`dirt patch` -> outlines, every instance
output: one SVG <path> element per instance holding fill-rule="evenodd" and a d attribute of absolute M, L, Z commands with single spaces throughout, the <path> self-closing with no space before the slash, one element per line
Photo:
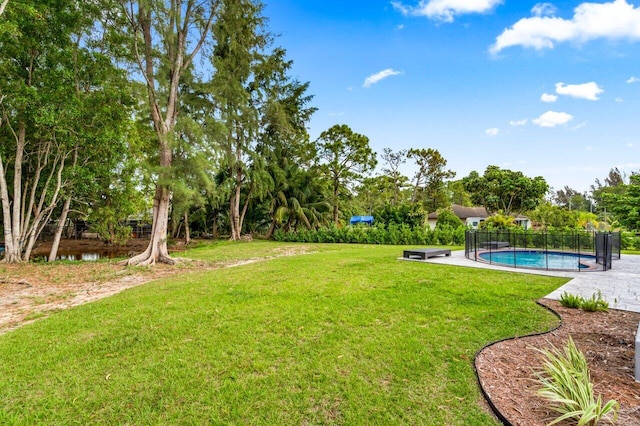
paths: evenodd
<path fill-rule="evenodd" d="M 635 336 L 640 320 L 640 314 L 616 310 L 606 312 L 590 312 L 562 307 L 559 302 L 542 298 L 541 303 L 557 312 L 562 318 L 562 325 L 557 330 L 543 335 L 524 337 L 497 343 L 485 349 L 478 355 L 476 364 L 480 381 L 492 402 L 512 425 L 533 426 L 547 424 L 558 415 L 547 408 L 546 401 L 535 395 L 538 388 L 533 372 L 542 366 L 541 354 L 533 348 L 564 347 L 570 335 L 587 358 L 596 395 L 601 395 L 604 402 L 614 398 L 621 404 L 617 425 L 640 425 L 640 384 L 634 381 L 634 348 Z"/>
<path fill-rule="evenodd" d="M 256 258 L 233 262 L 212 262 L 184 260 L 173 266 L 159 264 L 153 267 L 124 268 L 115 261 L 92 262 L 88 261 L 64 262 L 56 262 L 44 264 L 0 264 L 0 334 L 9 331 L 47 315 L 52 312 L 94 301 L 160 278 L 182 274 L 186 272 L 211 270 L 280 257 L 308 253 L 309 246 L 297 246 L 292 248 L 277 248 Z M 111 247 L 98 240 L 83 239 L 79 240 L 70 239 L 61 241 L 60 253 L 91 253 L 109 251 L 131 255 L 141 252 L 146 248 L 149 240 L 132 240 L 125 246 Z M 50 242 L 40 243 L 34 252 L 34 256 L 46 256 L 50 249 Z M 170 248 L 170 253 L 177 257 L 185 247 L 178 245 Z"/>

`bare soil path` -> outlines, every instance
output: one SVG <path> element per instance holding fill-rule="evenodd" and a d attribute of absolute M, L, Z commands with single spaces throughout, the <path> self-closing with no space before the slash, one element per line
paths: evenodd
<path fill-rule="evenodd" d="M 107 297 L 125 290 L 160 278 L 178 275 L 191 271 L 205 271 L 244 264 L 276 257 L 301 254 L 307 251 L 307 246 L 299 246 L 293 251 L 276 250 L 272 253 L 239 262 L 219 262 L 185 261 L 173 266 L 159 264 L 153 267 L 141 267 L 129 268 L 118 265 L 116 261 L 104 262 L 79 261 L 75 262 L 56 262 L 44 264 L 0 264 L 0 335 L 58 310 L 65 309 Z M 96 253 L 109 250 L 109 246 L 98 240 L 83 239 L 79 240 L 62 240 L 59 253 L 71 254 Z M 148 240 L 131 240 L 124 246 L 118 247 L 119 252 L 133 254 L 143 251 L 148 244 Z M 50 248 L 50 243 L 40 243 L 33 256 L 46 256 Z M 169 250 L 174 256 L 179 256 L 180 249 L 174 248 Z"/>

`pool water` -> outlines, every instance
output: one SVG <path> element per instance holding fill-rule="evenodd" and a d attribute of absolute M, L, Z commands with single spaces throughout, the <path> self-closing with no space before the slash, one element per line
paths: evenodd
<path fill-rule="evenodd" d="M 504 251 L 480 253 L 479 257 L 483 260 L 493 263 L 513 267 L 552 269 L 578 269 L 589 268 L 588 265 L 583 264 L 583 262 L 595 262 L 596 258 L 592 255 L 580 255 L 572 253 L 551 252 L 524 250 L 519 250 L 515 251 Z"/>

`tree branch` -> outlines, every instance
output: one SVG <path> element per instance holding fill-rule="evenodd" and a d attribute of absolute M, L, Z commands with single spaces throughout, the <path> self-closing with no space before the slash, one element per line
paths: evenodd
<path fill-rule="evenodd" d="M 0 5 L 0 17 L 3 14 L 7 5 L 9 0 L 3 0 L 3 1 Z"/>

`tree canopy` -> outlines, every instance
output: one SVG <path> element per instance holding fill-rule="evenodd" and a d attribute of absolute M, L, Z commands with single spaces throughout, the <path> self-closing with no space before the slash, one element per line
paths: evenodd
<path fill-rule="evenodd" d="M 166 244 L 172 238 L 183 238 L 187 244 L 192 235 L 223 237 L 237 240 L 253 233 L 269 237 L 289 231 L 348 224 L 349 215 L 375 215 L 377 226 L 425 227 L 428 212 L 445 211 L 452 204 L 485 206 L 489 212 L 509 216 L 525 213 L 546 227 L 578 226 L 588 229 L 601 229 L 604 221 L 632 230 L 639 229 L 640 177 L 613 168 L 586 193 L 565 186 L 550 193 L 545 179 L 493 166 L 457 180 L 442 154 L 434 146 L 404 147 L 401 141 L 389 141 L 394 147 L 375 153 L 368 135 L 354 132 L 347 123 L 331 126 L 312 141 L 308 127 L 314 113 L 312 84 L 291 77 L 292 63 L 270 29 L 260 0 L 48 0 L 18 1 L 0 0 L 0 214 L 7 262 L 27 261 L 37 240 L 46 233 L 55 241 L 49 257 L 53 261 L 59 239 L 77 223 L 86 221 L 104 242 L 117 243 L 133 237 L 128 223 L 148 221 L 151 235 L 147 250 L 129 260 L 129 264 L 173 263 Z M 459 222 L 450 216 L 447 223 L 455 227 Z M 376 171 L 378 153 L 382 164 Z M 542 202 L 548 192 L 550 203 Z"/>
<path fill-rule="evenodd" d="M 519 171 L 513 171 L 489 165 L 481 177 L 475 170 L 462 180 L 465 190 L 469 192 L 473 203 L 485 207 L 489 213 L 500 213 L 506 216 L 525 212 L 536 208 L 544 199 L 549 187 L 544 178 L 539 176 L 534 178 L 529 178 Z"/>
<path fill-rule="evenodd" d="M 620 184 L 622 191 L 619 193 L 603 193 L 603 201 L 620 225 L 630 230 L 640 231 L 640 174 L 634 174 L 629 177 L 629 184 Z"/>
<path fill-rule="evenodd" d="M 339 211 L 340 199 L 346 196 L 351 192 L 350 187 L 356 180 L 362 178 L 364 174 L 370 171 L 376 166 L 377 162 L 375 155 L 369 145 L 369 139 L 364 135 L 353 132 L 347 125 L 336 125 L 321 133 L 317 141 L 319 157 L 323 162 L 323 166 L 331 186 L 333 213 L 333 220 L 336 225 L 339 221 Z"/>

